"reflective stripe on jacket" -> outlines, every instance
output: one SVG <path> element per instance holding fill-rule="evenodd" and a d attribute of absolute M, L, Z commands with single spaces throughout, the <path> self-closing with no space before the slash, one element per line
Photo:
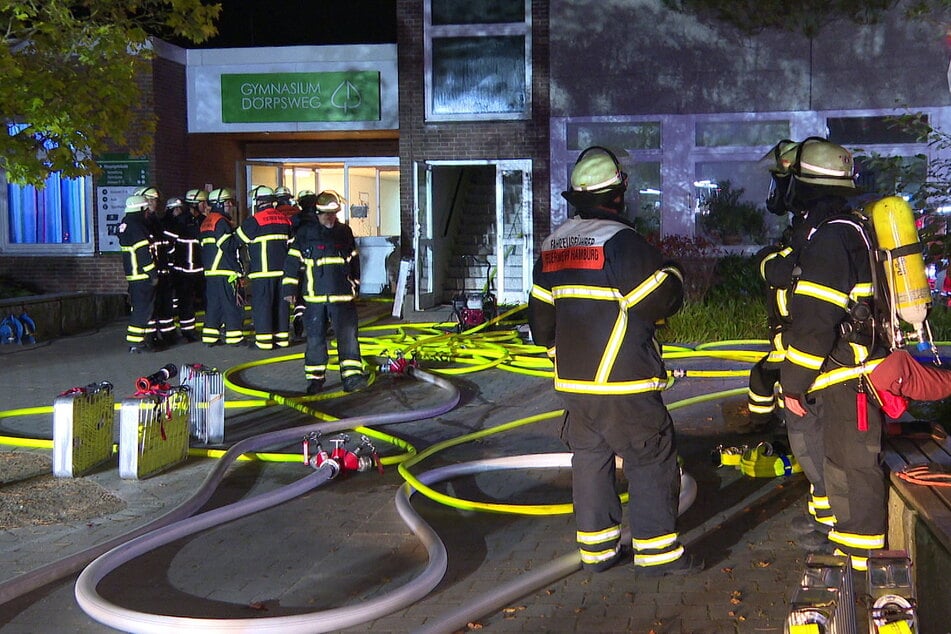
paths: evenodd
<path fill-rule="evenodd" d="M 354 300 L 358 294 L 360 274 L 360 261 L 353 234 L 348 225 L 338 222 L 328 229 L 314 219 L 306 219 L 299 227 L 292 241 L 285 260 L 282 284 L 284 297 L 298 295 L 298 278 L 302 283 L 300 294 L 305 301 L 312 303 L 343 302 Z"/>
<path fill-rule="evenodd" d="M 287 215 L 273 208 L 267 208 L 256 212 L 245 220 L 236 233 L 241 240 L 248 245 L 248 252 L 250 263 L 249 278 L 282 277 L 285 259 L 287 254 L 291 222 Z"/>
<path fill-rule="evenodd" d="M 872 342 L 862 346 L 843 335 L 843 329 L 849 320 L 850 309 L 858 301 L 871 302 L 873 297 L 872 274 L 869 253 L 871 246 L 861 225 L 849 216 L 839 215 L 819 223 L 800 254 L 799 263 L 802 270 L 790 300 L 791 323 L 782 336 L 787 352 L 780 372 L 784 394 L 801 395 L 812 389 L 819 389 L 870 372 L 873 366 L 869 361 L 882 355 Z"/>
<path fill-rule="evenodd" d="M 201 225 L 199 237 L 201 245 L 202 262 L 206 276 L 240 276 L 242 270 L 238 256 L 238 242 L 229 220 L 224 215 L 212 211 L 204 220 Z"/>
<path fill-rule="evenodd" d="M 118 237 L 126 280 L 131 282 L 145 280 L 156 275 L 155 264 L 151 247 L 151 234 L 143 212 L 136 212 L 124 216 L 118 228 Z"/>
<path fill-rule="evenodd" d="M 535 342 L 547 348 L 555 364 L 555 390 L 576 393 L 619 395 L 661 390 L 667 383 L 666 372 L 654 334 L 656 322 L 676 312 L 682 304 L 682 274 L 676 266 L 664 263 L 661 254 L 620 218 L 601 213 L 595 217 L 570 219 L 543 241 L 540 257 L 535 265 L 534 282 L 529 301 L 530 325 Z"/>

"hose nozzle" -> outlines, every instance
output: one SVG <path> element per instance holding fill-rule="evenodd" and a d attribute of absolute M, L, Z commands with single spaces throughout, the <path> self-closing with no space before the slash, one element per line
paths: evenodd
<path fill-rule="evenodd" d="M 155 373 L 145 377 L 141 377 L 136 380 L 136 388 L 143 392 L 154 389 L 165 383 L 170 379 L 178 376 L 178 369 L 176 365 L 172 364 L 167 364 Z"/>

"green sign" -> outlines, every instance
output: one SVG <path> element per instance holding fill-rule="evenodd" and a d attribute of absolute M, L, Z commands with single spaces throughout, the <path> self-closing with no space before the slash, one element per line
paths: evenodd
<path fill-rule="evenodd" d="M 97 163 L 102 171 L 96 182 L 99 187 L 117 187 L 140 186 L 148 184 L 149 180 L 149 159 L 115 158 L 117 155 L 108 155 L 108 158 L 104 157 L 97 159 Z"/>
<path fill-rule="evenodd" d="M 376 71 L 353 71 L 345 72 L 244 74 L 221 74 L 222 122 L 227 123 L 298 122 L 330 122 L 375 121 L 380 119 L 380 73 Z"/>

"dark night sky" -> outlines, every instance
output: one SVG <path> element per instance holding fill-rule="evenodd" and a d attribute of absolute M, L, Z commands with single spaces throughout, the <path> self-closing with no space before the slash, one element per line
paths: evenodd
<path fill-rule="evenodd" d="M 396 43 L 396 0 L 219 0 L 223 8 L 217 23 L 219 35 L 201 45 L 186 43 L 180 44 L 190 48 L 218 48 L 260 46 L 358 44 Z"/>

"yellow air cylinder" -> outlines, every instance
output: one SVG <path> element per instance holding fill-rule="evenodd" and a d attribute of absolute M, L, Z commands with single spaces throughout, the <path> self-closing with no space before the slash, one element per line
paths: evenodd
<path fill-rule="evenodd" d="M 931 294 L 913 212 L 908 202 L 897 196 L 889 196 L 872 203 L 867 210 L 871 217 L 879 249 L 889 251 L 892 256 L 884 261 L 886 277 L 892 295 L 895 299 L 895 310 L 900 318 L 914 327 L 921 342 L 924 335 L 924 325 L 931 302 Z"/>

